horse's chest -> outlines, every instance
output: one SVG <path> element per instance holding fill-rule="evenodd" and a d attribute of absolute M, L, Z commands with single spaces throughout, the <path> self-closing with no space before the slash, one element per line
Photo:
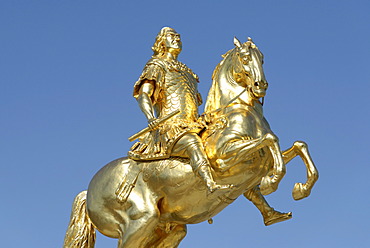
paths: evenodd
<path fill-rule="evenodd" d="M 227 121 L 227 125 L 226 129 L 230 132 L 237 134 L 242 137 L 250 139 L 250 138 L 254 139 L 259 138 L 268 133 L 272 133 L 269 125 L 265 118 L 256 114 L 249 112 L 237 112 L 228 116 Z"/>
<path fill-rule="evenodd" d="M 271 130 L 267 122 L 264 118 L 254 118 L 253 116 L 249 116 L 248 119 L 250 120 L 246 122 L 246 127 L 247 133 L 248 133 L 254 138 L 259 138 L 268 133 L 271 133 Z"/>

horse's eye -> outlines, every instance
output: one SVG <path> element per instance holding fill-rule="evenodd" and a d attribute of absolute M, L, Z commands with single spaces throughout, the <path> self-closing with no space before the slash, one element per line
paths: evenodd
<path fill-rule="evenodd" d="M 243 62 L 247 62 L 251 60 L 250 56 L 246 55 L 248 56 L 245 56 L 242 58 Z"/>

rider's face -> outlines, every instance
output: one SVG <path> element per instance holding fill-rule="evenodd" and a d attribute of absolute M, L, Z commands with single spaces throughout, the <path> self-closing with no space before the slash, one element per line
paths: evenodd
<path fill-rule="evenodd" d="M 182 48 L 182 43 L 179 34 L 175 32 L 169 31 L 166 35 L 164 40 L 164 44 L 165 46 L 168 51 L 175 50 L 178 52 L 180 52 Z"/>

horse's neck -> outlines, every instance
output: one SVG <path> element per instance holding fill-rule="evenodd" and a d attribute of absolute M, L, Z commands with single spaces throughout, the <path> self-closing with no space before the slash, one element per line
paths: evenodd
<path fill-rule="evenodd" d="M 233 76 L 233 70 L 230 61 L 225 61 L 220 67 L 219 71 L 214 75 L 213 82 L 207 101 L 205 111 L 210 112 L 218 110 L 226 107 L 232 104 L 244 104 L 254 106 L 255 101 L 250 97 L 248 90 L 238 84 L 235 80 Z"/>

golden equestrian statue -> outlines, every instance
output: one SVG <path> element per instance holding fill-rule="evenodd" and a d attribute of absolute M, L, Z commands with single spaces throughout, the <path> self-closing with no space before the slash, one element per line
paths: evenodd
<path fill-rule="evenodd" d="M 118 248 L 168 248 L 177 247 L 186 234 L 186 225 L 209 221 L 242 194 L 256 206 L 261 212 L 265 225 L 269 225 L 292 218 L 292 214 L 279 212 L 270 207 L 263 196 L 275 192 L 286 171 L 285 165 L 296 156 L 300 156 L 307 168 L 307 181 L 303 183 L 296 183 L 293 189 L 293 199 L 298 200 L 307 197 L 318 178 L 318 172 L 310 156 L 306 143 L 297 140 L 290 149 L 282 151 L 276 138 L 263 114 L 263 101 L 268 85 L 263 72 L 263 55 L 251 39 L 244 43 L 234 38 L 235 47 L 226 53 L 213 72 L 213 82 L 207 98 L 204 115 L 198 116 L 198 106 L 203 102 L 197 88 L 198 76 L 184 64 L 176 60 L 182 48 L 180 35 L 173 29 L 166 27 L 159 32 L 153 47 L 154 54 L 147 63 L 139 79 L 134 86 L 134 96 L 137 100 L 140 108 L 148 120 L 148 127 L 130 138 L 131 141 L 139 139 L 131 148 L 127 157 L 120 158 L 109 163 L 96 173 L 89 185 L 88 190 L 77 194 L 73 204 L 71 218 L 64 242 L 64 248 L 93 248 L 95 241 L 95 228 L 108 237 L 119 239 Z"/>

